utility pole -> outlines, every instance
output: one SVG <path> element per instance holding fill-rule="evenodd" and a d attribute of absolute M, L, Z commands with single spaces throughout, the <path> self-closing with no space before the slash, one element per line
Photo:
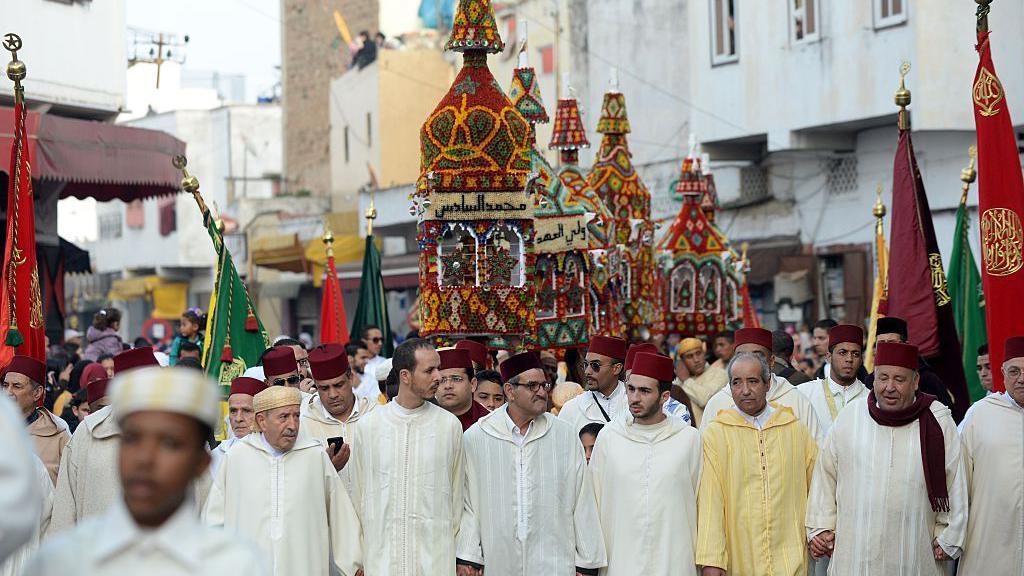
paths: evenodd
<path fill-rule="evenodd" d="M 129 65 L 140 63 L 150 63 L 156 65 L 156 89 L 160 88 L 161 71 L 162 65 L 166 62 L 175 62 L 182 65 L 185 61 L 185 49 L 190 39 L 186 33 L 181 40 L 174 34 L 133 29 L 133 54 L 129 61 Z M 140 48 L 143 55 L 140 57 Z"/>

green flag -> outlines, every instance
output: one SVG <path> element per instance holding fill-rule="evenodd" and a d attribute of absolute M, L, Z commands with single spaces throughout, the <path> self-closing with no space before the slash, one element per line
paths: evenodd
<path fill-rule="evenodd" d="M 359 295 L 351 333 L 354 338 L 361 335 L 362 329 L 367 326 L 377 326 L 381 328 L 383 339 L 383 346 L 381 354 L 386 357 L 391 357 L 394 350 L 393 338 L 388 317 L 387 304 L 381 272 L 381 257 L 374 242 L 372 235 L 367 235 L 366 240 Z"/>
<path fill-rule="evenodd" d="M 963 364 L 970 397 L 973 402 L 985 397 L 986 392 L 982 387 L 976 371 L 977 355 L 978 348 L 987 342 L 984 303 L 980 274 L 968 241 L 969 235 L 965 190 L 957 212 L 953 246 L 948 271 L 948 290 L 952 301 L 956 328 L 961 344 Z"/>

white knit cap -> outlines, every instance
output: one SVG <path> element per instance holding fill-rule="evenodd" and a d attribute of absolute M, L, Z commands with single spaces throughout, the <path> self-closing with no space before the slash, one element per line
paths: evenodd
<path fill-rule="evenodd" d="M 254 413 L 258 413 L 277 408 L 286 406 L 301 405 L 302 401 L 302 392 L 297 388 L 286 386 L 271 386 L 266 389 L 258 393 L 254 396 L 253 405 Z"/>
<path fill-rule="evenodd" d="M 215 430 L 220 416 L 220 394 L 214 383 L 202 373 L 193 369 L 177 368 L 145 367 L 116 375 L 111 382 L 111 402 L 114 412 L 119 420 L 133 413 L 143 411 L 161 411 L 182 414 L 193 418 Z"/>

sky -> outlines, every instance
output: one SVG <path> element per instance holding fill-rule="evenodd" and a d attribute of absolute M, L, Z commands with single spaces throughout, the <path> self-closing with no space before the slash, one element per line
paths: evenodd
<path fill-rule="evenodd" d="M 280 42 L 279 0 L 126 0 L 126 25 L 130 28 L 175 34 L 180 38 L 186 34 L 190 37 L 184 69 L 195 71 L 215 71 L 225 74 L 241 74 L 246 76 L 246 99 L 253 102 L 257 95 L 266 92 L 279 80 Z M 127 35 L 129 46 L 133 35 L 130 30 Z"/>

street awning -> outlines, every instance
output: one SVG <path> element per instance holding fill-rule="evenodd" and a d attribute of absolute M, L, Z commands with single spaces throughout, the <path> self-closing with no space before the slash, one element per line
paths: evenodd
<path fill-rule="evenodd" d="M 173 156 L 185 153 L 185 143 L 165 132 L 29 112 L 26 119 L 33 179 L 65 182 L 59 197 L 93 198 L 99 201 L 118 199 L 126 202 L 179 192 L 181 174 L 172 164 Z M 0 171 L 9 172 L 10 151 L 13 140 L 14 108 L 0 107 Z"/>
<path fill-rule="evenodd" d="M 77 274 L 75 273 L 89 274 L 92 272 L 89 252 L 84 250 L 62 237 L 59 237 L 59 243 L 60 251 L 64 259 L 64 272 L 68 274 Z"/>

